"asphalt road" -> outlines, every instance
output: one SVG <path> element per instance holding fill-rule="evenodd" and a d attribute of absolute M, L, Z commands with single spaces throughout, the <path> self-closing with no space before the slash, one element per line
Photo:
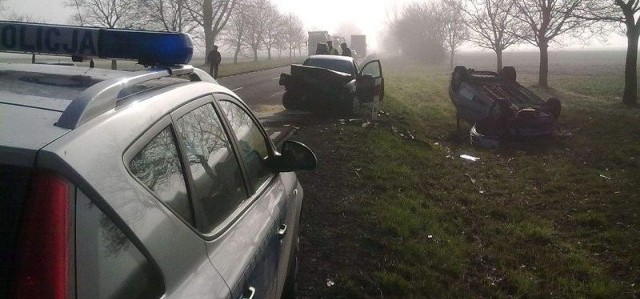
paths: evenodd
<path fill-rule="evenodd" d="M 281 102 L 284 91 L 284 87 L 279 85 L 278 81 L 281 73 L 288 73 L 290 68 L 287 66 L 266 70 L 220 78 L 217 80 L 220 84 L 230 89 L 240 96 L 260 118 L 280 113 L 285 110 Z"/>
<path fill-rule="evenodd" d="M 235 92 L 251 108 L 261 121 L 267 132 L 277 145 L 278 145 L 292 134 L 298 119 L 308 114 L 304 112 L 294 112 L 285 110 L 282 104 L 282 97 L 284 93 L 284 87 L 279 85 L 278 81 L 281 73 L 289 73 L 291 67 L 287 66 L 272 69 L 243 74 L 220 78 L 216 81 L 222 85 Z"/>

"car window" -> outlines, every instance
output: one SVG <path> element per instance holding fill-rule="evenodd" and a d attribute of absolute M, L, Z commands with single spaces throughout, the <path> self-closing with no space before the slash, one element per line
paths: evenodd
<path fill-rule="evenodd" d="M 373 63 L 368 63 L 362 70 L 362 75 L 370 75 L 374 78 L 380 77 L 381 75 L 380 66 L 379 62 L 371 62 Z"/>
<path fill-rule="evenodd" d="M 104 214 L 87 196 L 79 191 L 76 206 L 76 281 L 78 298 L 160 298 L 164 292 L 162 277 L 142 253 L 111 219 Z"/>
<path fill-rule="evenodd" d="M 176 125 L 180 140 L 185 149 L 193 182 L 192 188 L 194 201 L 197 201 L 205 216 L 206 223 L 198 227 L 205 233 L 209 233 L 230 215 L 241 202 L 247 198 L 246 190 L 241 170 L 229 140 L 212 105 L 210 103 L 193 110 L 178 119 Z"/>
<path fill-rule="evenodd" d="M 324 68 L 332 70 L 349 74 L 354 74 L 353 64 L 350 60 L 334 59 L 336 60 L 328 59 L 318 59 L 308 58 L 303 64 L 305 65 Z"/>
<path fill-rule="evenodd" d="M 261 185 L 268 180 L 272 173 L 267 166 L 265 161 L 269 156 L 268 146 L 262 133 L 258 126 L 253 120 L 249 114 L 238 105 L 232 102 L 222 100 L 220 105 L 225 116 L 231 125 L 232 130 L 238 142 L 239 151 L 246 168 L 251 186 L 254 191 L 259 189 Z"/>
<path fill-rule="evenodd" d="M 163 202 L 191 225 L 195 226 L 192 208 L 188 199 L 184 176 L 174 137 L 169 126 L 156 136 L 133 158 L 129 164 L 130 171 Z"/>

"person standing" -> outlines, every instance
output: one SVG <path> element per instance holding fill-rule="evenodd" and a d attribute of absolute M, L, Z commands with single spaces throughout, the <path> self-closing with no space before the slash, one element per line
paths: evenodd
<path fill-rule="evenodd" d="M 327 41 L 328 49 L 328 54 L 331 55 L 339 55 L 338 50 L 332 46 L 332 41 Z"/>
<path fill-rule="evenodd" d="M 342 54 L 340 55 L 345 56 L 351 57 L 352 56 L 352 52 L 351 52 L 350 48 L 347 47 L 347 43 L 346 42 L 342 42 L 344 43 L 341 43 Z"/>
<path fill-rule="evenodd" d="M 219 51 L 218 50 L 218 46 L 214 44 L 213 49 L 207 56 L 207 61 L 209 64 L 209 72 L 211 76 L 215 79 L 219 78 L 218 77 L 218 72 L 219 66 L 221 62 L 221 55 Z"/>

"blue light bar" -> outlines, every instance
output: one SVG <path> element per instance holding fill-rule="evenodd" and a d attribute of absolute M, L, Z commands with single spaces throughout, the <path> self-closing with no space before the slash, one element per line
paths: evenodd
<path fill-rule="evenodd" d="M 135 60 L 144 65 L 160 65 L 164 66 L 186 64 L 190 63 L 193 53 L 193 46 L 191 38 L 188 34 L 150 31 L 141 31 L 103 28 L 55 25 L 31 23 L 0 21 L 0 51 L 7 52 L 73 56 L 88 58 L 94 58 Z"/>

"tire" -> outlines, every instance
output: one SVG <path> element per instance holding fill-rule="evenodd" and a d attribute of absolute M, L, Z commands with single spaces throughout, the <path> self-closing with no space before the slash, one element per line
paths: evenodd
<path fill-rule="evenodd" d="M 452 74 L 452 77 L 450 85 L 452 90 L 456 93 L 460 88 L 463 81 L 467 80 L 468 76 L 469 73 L 467 68 L 463 66 L 456 66 Z"/>
<path fill-rule="evenodd" d="M 337 105 L 338 110 L 337 113 L 346 116 L 357 115 L 360 110 L 360 99 L 352 92 L 343 94 L 339 99 L 339 103 Z"/>
<path fill-rule="evenodd" d="M 546 101 L 547 111 L 553 115 L 554 119 L 558 120 L 561 110 L 561 101 L 556 98 L 550 98 Z"/>
<path fill-rule="evenodd" d="M 300 98 L 294 95 L 287 91 L 288 92 L 285 92 L 283 96 L 282 103 L 285 109 L 290 110 L 296 110 L 300 109 L 301 104 L 300 103 Z"/>
<path fill-rule="evenodd" d="M 354 95 L 351 95 L 349 101 L 350 105 L 348 113 L 350 115 L 358 115 L 360 110 L 360 101 L 358 97 Z"/>
<path fill-rule="evenodd" d="M 507 80 L 515 82 L 517 78 L 517 74 L 515 68 L 511 66 L 504 66 L 501 71 L 500 69 L 499 75 L 500 75 Z"/>
<path fill-rule="evenodd" d="M 296 238 L 296 242 L 294 248 L 289 264 L 288 271 L 281 298 L 296 298 L 297 284 L 298 260 L 297 256 L 299 244 L 299 238 Z"/>

